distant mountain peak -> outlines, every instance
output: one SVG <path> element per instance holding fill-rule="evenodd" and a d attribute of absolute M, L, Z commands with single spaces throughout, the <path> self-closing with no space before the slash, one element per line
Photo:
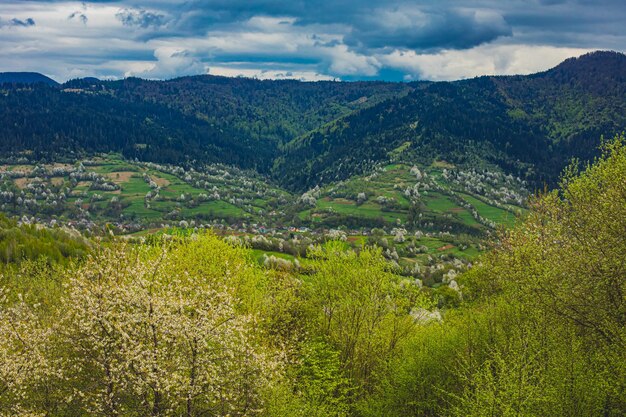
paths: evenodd
<path fill-rule="evenodd" d="M 567 59 L 555 67 L 542 74 L 559 77 L 574 78 L 579 79 L 593 77 L 601 75 L 622 80 L 626 79 L 626 55 L 622 53 L 613 51 L 595 51 L 576 57 Z"/>
<path fill-rule="evenodd" d="M 39 83 L 56 86 L 58 82 L 40 73 L 32 72 L 0 72 L 0 84 L 5 83 L 35 84 L 39 84 Z"/>
<path fill-rule="evenodd" d="M 623 63 L 626 58 L 626 54 L 620 52 L 608 50 L 598 50 L 596 51 L 590 52 L 577 57 L 570 58 L 565 60 L 561 65 L 570 62 L 600 61 L 611 60 L 621 60 Z"/>

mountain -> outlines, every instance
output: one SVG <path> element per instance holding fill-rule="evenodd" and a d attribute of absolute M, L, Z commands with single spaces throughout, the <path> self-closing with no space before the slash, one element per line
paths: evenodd
<path fill-rule="evenodd" d="M 80 152 L 122 152 L 126 157 L 161 162 L 182 163 L 190 161 L 227 163 L 268 173 L 281 144 L 310 130 L 356 110 L 369 106 L 391 97 L 401 96 L 412 89 L 404 83 L 346 83 L 332 82 L 304 83 L 293 81 L 266 81 L 208 76 L 195 76 L 166 81 L 150 81 L 132 78 L 119 81 L 73 80 L 58 87 L 38 85 L 26 90 L 5 85 L 0 102 L 0 119 L 6 128 L 0 130 L 0 152 L 32 151 L 37 154 L 52 153 L 59 155 Z"/>
<path fill-rule="evenodd" d="M 7 89 L 0 101 L 0 118 L 3 127 L 0 131 L 0 152 L 7 153 L 26 151 L 32 152 L 34 158 L 50 155 L 54 160 L 81 153 L 108 152 L 122 152 L 126 157 L 152 161 L 183 162 L 195 159 L 207 161 L 223 160 L 229 163 L 242 166 L 252 165 L 251 159 L 254 155 L 250 150 L 250 144 L 243 138 L 232 139 L 232 133 L 227 130 L 221 130 L 193 117 L 185 115 L 164 105 L 147 102 L 128 103 L 106 94 L 90 94 L 70 89 L 40 85 L 27 89 Z"/>
<path fill-rule="evenodd" d="M 2 72 L 0 75 L 0 84 L 8 83 L 23 84 L 36 84 L 59 85 L 56 81 L 42 74 L 33 72 Z"/>
<path fill-rule="evenodd" d="M 565 61 L 549 71 L 526 76 L 488 76 L 453 82 L 386 83 L 382 82 L 303 82 L 288 80 L 262 80 L 204 75 L 161 81 L 151 81 L 134 78 L 116 81 L 103 81 L 92 78 L 73 80 L 61 85 L 33 84 L 28 90 L 8 83 L 0 87 L 0 154 L 30 151 L 35 158 L 50 154 L 59 156 L 98 152 L 121 152 L 126 158 L 180 164 L 225 163 L 271 175 L 281 185 L 299 191 L 364 174 L 387 162 L 428 165 L 439 160 L 461 166 L 476 168 L 496 166 L 537 186 L 555 183 L 561 170 L 574 156 L 586 160 L 593 158 L 602 135 L 610 137 L 626 128 L 626 55 L 614 52 L 596 52 Z"/>
<path fill-rule="evenodd" d="M 366 172 L 378 163 L 391 158 L 428 164 L 439 159 L 463 165 L 495 164 L 538 185 L 544 182 L 553 183 L 573 156 L 587 160 L 594 156 L 601 136 L 612 136 L 626 128 L 626 55 L 612 52 L 597 52 L 566 61 L 549 71 L 528 76 L 481 77 L 464 81 L 417 84 L 412 92 L 404 97 L 384 102 L 370 108 L 360 110 L 300 137 L 285 146 L 284 153 L 273 169 L 277 178 L 284 178 L 290 173 L 286 185 L 294 190 L 348 178 L 356 173 Z"/>

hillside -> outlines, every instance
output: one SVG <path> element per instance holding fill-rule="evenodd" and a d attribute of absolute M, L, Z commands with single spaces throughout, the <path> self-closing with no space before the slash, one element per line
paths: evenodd
<path fill-rule="evenodd" d="M 340 238 L 347 247 L 359 250 L 367 245 L 376 244 L 385 248 L 384 256 L 404 275 L 413 276 L 419 270 L 426 286 L 440 286 L 446 267 L 466 265 L 488 247 L 485 240 L 499 228 L 513 226 L 526 211 L 526 200 L 529 193 L 524 182 L 497 170 L 467 170 L 439 160 L 430 166 L 398 164 L 381 165 L 371 174 L 354 176 L 350 180 L 312 189 L 302 194 L 291 192 L 256 172 L 219 164 L 207 164 L 195 168 L 128 160 L 115 153 L 69 161 L 29 161 L 25 156 L 5 159 L 0 166 L 0 210 L 26 224 L 38 224 L 51 228 L 66 227 L 92 236 L 124 235 L 131 240 L 167 234 L 185 234 L 204 229 L 211 229 L 253 248 L 259 263 L 292 262 L 305 258 L 310 245 Z"/>
<path fill-rule="evenodd" d="M 391 249 L 370 241 L 354 250 L 345 239 L 306 243 L 307 258 L 291 261 L 265 256 L 262 265 L 254 261 L 257 251 L 240 244 L 247 236 L 218 237 L 212 232 L 145 237 L 129 242 L 128 238 L 73 240 L 59 229 L 15 224 L 0 217 L 0 229 L 18 249 L 0 276 L 0 415 L 119 416 L 381 417 L 585 416 L 622 417 L 626 412 L 626 314 L 624 266 L 626 215 L 626 144 L 623 135 L 605 144 L 600 157 L 582 172 L 567 171 L 559 188 L 533 199 L 527 219 L 500 235 L 500 244 L 470 267 L 455 259 L 424 269 L 418 263 L 409 276 L 386 258 Z M 72 250 L 58 253 L 56 263 L 32 259 L 52 252 L 64 242 Z M 437 241 L 423 239 L 427 258 L 435 257 Z M 25 243 L 38 250 L 27 253 L 18 250 Z"/>
<path fill-rule="evenodd" d="M 3 127 L 0 131 L 0 151 L 4 154 L 17 154 L 25 152 L 35 159 L 48 157 L 56 160 L 71 159 L 74 155 L 113 151 L 122 152 L 126 157 L 146 160 L 183 163 L 193 159 L 218 160 L 241 166 L 254 166 L 254 158 L 265 155 L 263 151 L 252 154 L 251 149 L 252 145 L 245 140 L 232 140 L 231 132 L 218 129 L 193 117 L 182 114 L 163 105 L 145 102 L 127 103 L 105 94 L 82 94 L 69 90 L 41 85 L 26 88 L 4 87 L 0 101 L 0 118 Z"/>
<path fill-rule="evenodd" d="M 220 164 L 204 165 L 202 169 L 163 164 L 125 160 L 118 154 L 103 154 L 94 158 L 43 163 L 33 162 L 24 157 L 4 160 L 0 168 L 0 207 L 5 213 L 76 222 L 80 220 L 154 226 L 164 222 L 193 221 L 204 223 L 222 220 L 231 225 L 246 222 L 261 223 L 266 226 L 305 226 L 313 228 L 340 227 L 367 228 L 402 225 L 411 229 L 426 229 L 480 234 L 483 229 L 506 223 L 507 212 L 511 219 L 524 206 L 528 191 L 524 182 L 500 171 L 468 170 L 440 161 L 428 166 L 399 164 L 383 165 L 367 176 L 354 176 L 350 180 L 312 189 L 302 194 L 291 193 L 259 174 Z M 482 205 L 492 206 L 487 215 L 482 212 Z"/>
<path fill-rule="evenodd" d="M 278 152 L 279 145 L 317 126 L 329 122 L 354 110 L 365 107 L 389 97 L 405 94 L 411 88 L 403 84 L 381 83 L 303 83 L 291 81 L 266 81 L 206 76 L 199 76 L 166 81 L 148 81 L 132 78 L 121 81 L 75 80 L 58 87 L 35 85 L 28 88 L 6 85 L 0 91 L 0 120 L 5 128 L 0 130 L 0 152 L 7 153 L 27 150 L 43 154 L 53 154 L 58 158 L 77 153 L 120 152 L 127 157 L 147 161 L 183 164 L 189 162 L 220 162 L 267 172 Z"/>
<path fill-rule="evenodd" d="M 164 81 L 153 81 L 131 78 L 121 81 L 95 83 L 83 80 L 70 81 L 63 87 L 86 93 L 105 93 L 127 103 L 146 102 L 162 104 L 215 126 L 235 132 L 236 140 L 245 137 L 273 146 L 283 143 L 348 113 L 409 92 L 413 89 L 406 84 L 377 82 L 302 82 L 290 80 L 259 80 L 247 78 L 231 78 L 207 75 L 180 78 Z"/>
<path fill-rule="evenodd" d="M 528 76 L 484 77 L 454 82 L 420 83 L 263 81 L 253 79 L 206 76 L 185 77 L 166 81 L 150 81 L 134 78 L 118 81 L 102 81 L 92 78 L 71 81 L 61 86 L 34 84 L 26 88 L 5 83 L 0 93 L 0 152 L 6 154 L 26 151 L 39 158 L 52 153 L 57 161 L 71 155 L 99 152 L 121 152 L 127 159 L 198 166 L 204 163 L 222 163 L 271 175 L 281 186 L 301 192 L 318 185 L 327 184 L 370 172 L 379 164 L 399 162 L 429 166 L 433 161 L 442 160 L 467 168 L 490 169 L 494 166 L 530 182 L 535 187 L 554 184 L 562 168 L 574 157 L 587 160 L 593 157 L 601 136 L 612 136 L 626 127 L 626 55 L 610 52 L 597 52 L 566 61 L 549 71 Z"/>
<path fill-rule="evenodd" d="M 356 173 L 368 172 L 377 162 L 393 159 L 429 164 L 437 158 L 468 166 L 494 164 L 539 186 L 546 182 L 553 185 L 563 167 L 575 156 L 587 160 L 594 156 L 601 135 L 610 137 L 626 128 L 626 55 L 609 52 L 597 52 L 564 62 L 550 71 L 529 76 L 497 77 L 481 77 L 465 81 L 417 84 L 415 90 L 406 96 L 358 111 L 294 140 L 285 147 L 285 152 L 275 165 L 274 172 L 279 179 L 292 172 L 285 185 L 291 188 L 303 188 L 348 178 Z"/>

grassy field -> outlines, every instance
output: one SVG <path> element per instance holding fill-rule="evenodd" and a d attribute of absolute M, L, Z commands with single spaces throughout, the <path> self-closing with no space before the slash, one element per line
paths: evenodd
<path fill-rule="evenodd" d="M 157 221 L 176 209 L 182 217 L 200 217 L 204 219 L 249 219 L 261 210 L 267 208 L 267 200 L 257 197 L 251 205 L 252 214 L 245 212 L 242 208 L 221 199 L 198 200 L 199 194 L 207 194 L 207 190 L 190 184 L 178 176 L 165 172 L 123 160 L 119 155 L 109 155 L 84 162 L 84 170 L 88 173 L 94 173 L 120 189 L 114 191 L 95 189 L 93 181 L 87 179 L 71 182 L 69 176 L 52 176 L 46 179 L 27 177 L 10 180 L 11 184 L 4 186 L 18 190 L 27 190 L 33 181 L 57 191 L 64 187 L 70 189 L 65 200 L 70 205 L 64 214 L 70 219 L 75 218 L 72 207 L 79 206 L 90 211 L 92 220 L 112 221 L 124 219 L 134 219 L 140 221 Z M 223 181 L 218 177 L 211 185 L 215 185 L 223 198 L 232 195 L 237 196 L 244 187 L 241 182 L 250 180 L 231 176 Z M 146 202 L 146 195 L 153 190 L 144 178 L 145 174 L 160 187 L 158 200 Z M 33 171 L 35 165 L 15 165 L 2 167 L 6 172 L 15 171 L 29 173 Z M 116 197 L 123 209 L 116 213 L 108 209 L 109 202 Z M 49 170 L 57 165 L 49 165 Z M 188 200 L 197 200 L 192 203 Z"/>
<path fill-rule="evenodd" d="M 406 212 L 402 211 L 395 211 L 391 212 L 383 211 L 383 207 L 378 203 L 374 201 L 368 201 L 360 205 L 359 205 L 354 201 L 347 200 L 343 198 L 334 199 L 327 197 L 317 200 L 317 208 L 322 210 L 331 210 L 337 213 L 346 215 L 373 219 L 374 218 L 381 218 L 389 222 L 395 222 L 397 219 L 406 220 Z"/>
<path fill-rule="evenodd" d="M 487 204 L 481 196 L 459 191 L 444 179 L 443 170 L 454 167 L 443 160 L 429 167 L 419 167 L 418 179 L 409 165 L 401 163 L 389 164 L 367 175 L 354 176 L 348 180 L 323 187 L 315 197 L 315 207 L 304 207 L 295 203 L 298 196 L 270 185 L 262 178 L 256 178 L 240 172 L 233 174 L 218 167 L 194 177 L 177 167 L 166 169 L 157 165 L 136 163 L 124 160 L 118 155 L 109 155 L 84 161 L 84 169 L 117 188 L 105 190 L 99 188 L 91 179 L 83 176 L 74 181 L 68 176 L 55 175 L 44 179 L 45 186 L 54 190 L 69 189 L 65 201 L 69 204 L 65 215 L 73 219 L 76 215 L 76 207 L 89 212 L 90 218 L 95 221 L 129 220 L 151 224 L 176 222 L 180 220 L 220 220 L 267 224 L 274 220 L 288 226 L 294 217 L 313 227 L 338 227 L 345 224 L 351 227 L 411 227 L 409 219 L 420 227 L 438 227 L 444 230 L 466 230 L 470 233 L 478 233 L 487 227 L 475 219 L 470 211 L 458 203 L 460 197 L 469 204 L 485 219 L 507 226 L 514 224 L 515 218 L 510 211 Z M 31 182 L 42 181 L 34 175 L 11 180 L 18 191 L 33 188 Z M 3 166 L 4 171 L 34 172 L 35 165 Z M 521 207 L 508 205 L 511 211 L 524 211 Z M 69 169 L 71 165 L 54 164 L 49 168 L 63 166 Z M 156 193 L 149 183 L 158 188 L 158 198 L 153 198 Z"/>
<path fill-rule="evenodd" d="M 465 194 L 461 194 L 461 197 L 475 208 L 479 215 L 496 223 L 497 224 L 501 224 L 509 227 L 514 225 L 516 221 L 516 218 L 514 214 L 508 211 L 488 204 L 471 195 Z"/>
<path fill-rule="evenodd" d="M 227 217 L 235 217 L 242 218 L 247 214 L 242 209 L 224 201 L 208 201 L 197 207 L 191 208 L 186 208 L 182 210 L 183 215 L 187 215 L 192 216 L 200 214 L 209 215 L 222 218 Z"/>
<path fill-rule="evenodd" d="M 455 167 L 444 161 L 439 161 L 430 167 L 419 167 L 423 175 L 419 181 L 411 171 L 411 167 L 401 163 L 388 165 L 371 175 L 357 176 L 346 181 L 323 188 L 314 208 L 308 208 L 298 213 L 299 219 L 322 225 L 326 220 L 340 215 L 363 220 L 358 224 L 366 224 L 369 219 L 381 220 L 388 225 L 403 224 L 408 220 L 411 202 L 405 192 L 418 182 L 427 183 L 426 187 L 420 188 L 419 203 L 420 201 L 419 215 L 423 218 L 443 224 L 459 225 L 472 228 L 477 231 L 484 228 L 468 209 L 460 205 L 451 193 L 454 191 L 473 207 L 480 216 L 495 223 L 510 226 L 515 223 L 515 218 L 509 211 L 487 204 L 477 197 L 466 193 L 459 193 L 458 187 L 446 180 L 443 175 L 443 170 Z M 507 204 L 511 210 L 522 212 L 524 208 Z"/>

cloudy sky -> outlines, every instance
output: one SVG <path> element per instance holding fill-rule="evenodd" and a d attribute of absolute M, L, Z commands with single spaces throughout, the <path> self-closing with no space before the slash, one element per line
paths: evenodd
<path fill-rule="evenodd" d="M 61 81 L 78 77 L 117 78 L 131 76 L 160 79 L 203 73 L 264 78 L 328 79 L 451 80 L 486 74 L 524 74 L 548 69 L 568 57 L 599 49 L 626 51 L 626 0 L 331 0 L 192 0 L 48 1 L 0 0 L 0 71 L 38 71 Z"/>

